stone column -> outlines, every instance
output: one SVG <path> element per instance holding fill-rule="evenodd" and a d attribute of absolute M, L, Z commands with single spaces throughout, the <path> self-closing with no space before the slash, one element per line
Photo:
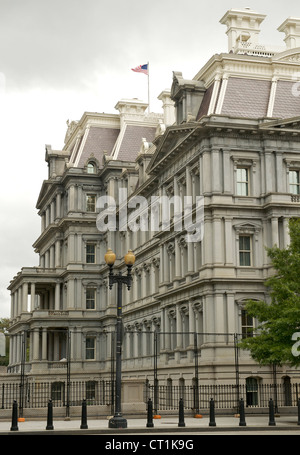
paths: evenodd
<path fill-rule="evenodd" d="M 44 232 L 46 226 L 45 225 L 45 213 L 42 213 L 41 216 L 41 233 L 43 233 L 43 230 Z"/>
<path fill-rule="evenodd" d="M 216 343 L 220 343 L 224 341 L 224 333 L 226 332 L 224 316 L 225 316 L 224 302 L 224 298 L 223 294 L 219 293 L 221 294 L 216 294 L 214 295 L 215 317 L 215 323 L 216 333 L 218 333 L 221 335 L 216 335 Z"/>
<path fill-rule="evenodd" d="M 77 186 L 77 208 L 79 212 L 82 212 L 83 210 L 83 195 L 82 186 Z"/>
<path fill-rule="evenodd" d="M 22 312 L 27 312 L 28 310 L 27 306 L 28 300 L 28 283 L 23 283 L 22 288 Z"/>
<path fill-rule="evenodd" d="M 61 242 L 60 240 L 56 240 L 55 245 L 55 268 L 60 267 L 61 265 Z"/>
<path fill-rule="evenodd" d="M 226 265 L 233 265 L 233 252 L 232 233 L 232 220 L 227 218 L 225 218 L 225 256 L 226 254 L 225 261 Z"/>
<path fill-rule="evenodd" d="M 47 360 L 47 329 L 43 328 L 42 333 L 42 360 Z"/>
<path fill-rule="evenodd" d="M 165 333 L 166 331 L 165 338 L 165 348 L 166 350 L 170 350 L 171 344 L 170 340 L 171 336 L 171 328 L 169 311 L 166 309 L 164 310 L 165 314 Z"/>
<path fill-rule="evenodd" d="M 54 199 L 52 202 L 51 200 L 50 209 L 50 224 L 54 223 L 55 215 L 55 204 Z"/>
<path fill-rule="evenodd" d="M 174 279 L 178 279 L 177 280 L 181 278 L 181 250 L 179 242 L 180 242 L 180 238 L 176 238 L 175 241 L 175 275 Z"/>
<path fill-rule="evenodd" d="M 17 309 L 18 307 L 17 315 L 19 316 L 22 312 L 22 287 L 21 285 L 18 289 L 18 302 Z"/>
<path fill-rule="evenodd" d="M 34 311 L 35 309 L 35 283 L 31 283 L 31 311 Z"/>
<path fill-rule="evenodd" d="M 176 348 L 182 348 L 182 333 L 181 335 L 182 329 L 182 316 L 179 305 L 178 303 L 176 306 L 176 333 L 177 331 L 176 340 Z"/>
<path fill-rule="evenodd" d="M 39 360 L 39 331 L 38 329 L 34 329 L 33 334 L 33 360 L 35 361 Z"/>
<path fill-rule="evenodd" d="M 60 283 L 56 283 L 55 288 L 55 310 L 60 310 Z"/>
<path fill-rule="evenodd" d="M 279 243 L 278 228 L 278 217 L 272 217 L 271 221 L 272 231 L 272 246 L 276 245 L 275 244 L 279 247 Z"/>
<path fill-rule="evenodd" d="M 69 279 L 67 285 L 67 308 L 69 309 L 73 309 L 74 307 L 75 289 L 74 279 Z"/>
<path fill-rule="evenodd" d="M 50 210 L 49 205 L 46 209 L 45 214 L 45 227 L 46 229 L 49 225 L 50 221 Z"/>
<path fill-rule="evenodd" d="M 49 264 L 50 268 L 54 268 L 55 262 L 54 256 L 55 254 L 55 249 L 54 245 L 51 245 L 50 249 L 50 253 Z"/>
<path fill-rule="evenodd" d="M 75 258 L 74 254 L 75 252 L 75 235 L 74 233 L 70 233 L 68 237 L 68 261 L 69 263 L 74 262 Z"/>
<path fill-rule="evenodd" d="M 283 220 L 283 243 L 284 243 L 283 247 L 286 248 L 287 248 L 290 242 L 289 227 L 289 218 L 284 217 Z"/>
<path fill-rule="evenodd" d="M 56 198 L 56 217 L 57 219 L 61 218 L 61 193 L 59 193 L 61 192 L 57 193 Z"/>
<path fill-rule="evenodd" d="M 227 331 L 230 333 L 234 333 L 237 331 L 236 328 L 236 320 L 235 305 L 234 294 L 232 293 L 227 293 L 226 304 L 227 302 L 227 316 L 228 324 Z"/>
<path fill-rule="evenodd" d="M 82 262 L 82 234 L 78 233 L 80 234 L 77 234 L 77 262 L 80 263 Z"/>
<path fill-rule="evenodd" d="M 74 212 L 75 210 L 75 186 L 73 185 L 71 185 L 69 189 L 68 198 L 68 211 L 70 212 Z"/>
<path fill-rule="evenodd" d="M 222 264 L 222 250 L 224 246 L 222 240 L 222 221 L 220 217 L 215 217 L 213 220 L 213 251 L 214 253 L 213 258 L 213 262 L 216 264 Z"/>

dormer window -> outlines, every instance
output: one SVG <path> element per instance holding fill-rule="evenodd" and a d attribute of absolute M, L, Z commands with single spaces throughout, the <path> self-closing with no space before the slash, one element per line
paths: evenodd
<path fill-rule="evenodd" d="M 95 174 L 96 170 L 96 166 L 95 163 L 91 162 L 89 162 L 87 166 L 87 173 L 91 174 Z"/>

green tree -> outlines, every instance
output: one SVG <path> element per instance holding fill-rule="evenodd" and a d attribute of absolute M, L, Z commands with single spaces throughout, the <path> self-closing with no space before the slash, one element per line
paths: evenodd
<path fill-rule="evenodd" d="M 289 364 L 293 366 L 300 366 L 300 341 L 298 344 L 296 339 L 300 338 L 300 241 L 300 219 L 291 219 L 289 224 L 290 238 L 290 245 L 285 249 L 280 249 L 276 246 L 272 248 L 267 248 L 268 255 L 271 259 L 275 272 L 266 282 L 266 285 L 269 289 L 271 300 L 270 304 L 264 301 L 248 301 L 246 305 L 246 310 L 249 315 L 257 319 L 258 323 L 258 327 L 254 330 L 253 336 L 246 338 L 240 342 L 240 348 L 249 350 L 253 359 L 262 364 L 271 364 L 276 365 Z"/>

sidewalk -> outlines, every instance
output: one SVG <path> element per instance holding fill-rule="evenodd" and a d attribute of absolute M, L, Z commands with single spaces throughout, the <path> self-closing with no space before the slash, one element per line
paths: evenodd
<path fill-rule="evenodd" d="M 112 429 L 108 428 L 108 419 L 87 419 L 88 429 L 80 429 L 81 420 L 76 418 L 70 420 L 54 419 L 53 424 L 54 430 L 46 430 L 47 421 L 28 419 L 22 422 L 18 422 L 18 431 L 11 431 L 11 422 L 7 421 L 0 421 L 0 436 L 6 434 L 16 435 L 19 434 L 102 434 L 110 435 L 143 434 L 151 434 L 180 433 L 183 435 L 192 432 L 208 433 L 219 432 L 242 432 L 268 431 L 275 432 L 279 430 L 287 433 L 291 431 L 300 433 L 300 425 L 297 425 L 298 419 L 296 415 L 288 415 L 275 417 L 275 426 L 269 426 L 269 415 L 256 415 L 246 416 L 246 426 L 239 426 L 239 417 L 231 416 L 216 416 L 215 421 L 217 426 L 209 426 L 209 416 L 203 416 L 203 418 L 196 418 L 188 417 L 184 419 L 185 427 L 178 427 L 178 418 L 173 416 L 153 420 L 154 428 L 146 428 L 147 419 L 137 419 L 131 418 L 127 419 L 127 429 Z"/>

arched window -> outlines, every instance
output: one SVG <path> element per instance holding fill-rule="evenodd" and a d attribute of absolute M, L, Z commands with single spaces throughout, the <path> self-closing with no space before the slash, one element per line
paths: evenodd
<path fill-rule="evenodd" d="M 96 167 L 95 163 L 91 162 L 89 162 L 87 166 L 87 173 L 92 174 L 94 174 L 96 171 Z"/>

